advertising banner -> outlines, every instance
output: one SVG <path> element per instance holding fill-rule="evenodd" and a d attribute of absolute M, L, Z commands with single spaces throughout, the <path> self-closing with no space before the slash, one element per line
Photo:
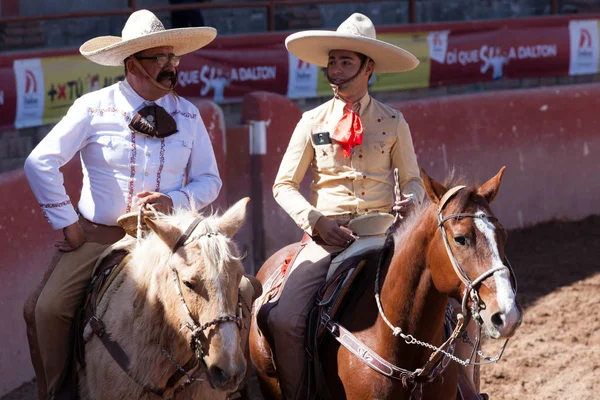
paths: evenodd
<path fill-rule="evenodd" d="M 185 97 L 202 97 L 221 103 L 232 101 L 239 101 L 246 93 L 264 90 L 286 95 L 288 85 L 288 62 L 287 53 L 282 43 L 274 48 L 249 48 L 245 46 L 235 49 L 205 49 L 185 55 L 180 62 L 177 93 Z"/>
<path fill-rule="evenodd" d="M 67 112 L 76 99 L 87 93 L 109 86 L 118 81 L 124 79 L 124 67 L 106 67 L 91 62 L 82 56 L 70 56 L 47 58 L 42 59 L 41 64 L 43 71 L 43 78 L 42 85 L 44 100 L 42 120 L 43 124 L 50 124 L 59 121 Z"/>
<path fill-rule="evenodd" d="M 318 75 L 322 73 L 320 68 L 314 65 L 300 60 L 290 53 L 288 51 L 288 58 L 289 72 L 287 96 L 292 99 L 303 98 L 312 98 L 317 97 Z"/>
<path fill-rule="evenodd" d="M 477 32 L 430 32 L 430 56 L 431 60 L 430 85 L 435 86 L 494 80 L 505 78 L 519 78 L 553 76 L 563 76 L 568 74 L 569 66 L 570 43 L 566 26 L 552 26 L 533 29 L 505 29 Z"/>
<path fill-rule="evenodd" d="M 388 34 L 378 35 L 378 39 L 400 47 L 412 53 L 420 62 L 418 66 L 413 70 L 401 73 L 381 74 L 374 73 L 374 81 L 370 87 L 370 91 L 377 92 L 396 90 L 404 90 L 408 89 L 428 87 L 430 79 L 430 58 L 428 42 L 426 33 L 410 33 L 406 34 Z"/>
<path fill-rule="evenodd" d="M 4 64 L 0 64 L 0 130 L 9 130 L 13 128 L 16 114 L 16 84 L 14 71 L 12 62 Z"/>
<path fill-rule="evenodd" d="M 581 20 L 577 21 L 570 21 L 569 26 L 570 46 L 571 46 L 569 70 L 570 75 L 594 74 L 599 72 L 599 49 L 600 43 L 598 34 L 599 30 L 598 26 L 600 21 L 596 20 Z"/>
<path fill-rule="evenodd" d="M 600 59 L 599 20 L 562 17 L 530 22 L 524 20 L 523 24 L 500 21 L 496 23 L 468 24 L 451 29 L 436 30 L 419 31 L 419 26 L 414 26 L 415 32 L 405 32 L 406 26 L 398 27 L 399 32 L 389 27 L 377 38 L 408 50 L 420 60 L 419 66 L 412 71 L 395 74 L 373 74 L 370 84 L 370 92 L 380 92 L 499 80 L 600 73 Z M 218 103 L 239 102 L 246 93 L 254 91 L 269 91 L 297 99 L 301 98 L 330 97 L 332 92 L 323 69 L 299 60 L 287 52 L 284 45 L 285 35 L 281 34 L 260 35 L 220 38 L 207 47 L 184 56 L 179 67 L 177 93 L 185 97 L 206 98 Z M 21 128 L 53 123 L 59 120 L 76 99 L 84 94 L 110 85 L 124 77 L 123 67 L 103 67 L 90 62 L 73 50 L 73 54 L 59 57 L 16 59 L 6 57 L 0 58 L 0 126 Z"/>
<path fill-rule="evenodd" d="M 32 58 L 24 60 L 15 60 L 13 66 L 17 92 L 16 113 L 14 124 L 17 129 L 42 125 L 42 119 L 44 111 L 44 85 L 43 72 L 40 58 Z"/>

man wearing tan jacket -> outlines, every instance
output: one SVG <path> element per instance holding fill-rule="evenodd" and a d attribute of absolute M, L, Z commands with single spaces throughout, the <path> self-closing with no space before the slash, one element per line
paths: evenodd
<path fill-rule="evenodd" d="M 412 204 L 422 202 L 425 193 L 415 154 L 408 124 L 401 113 L 370 97 L 368 93 L 368 82 L 372 73 L 402 72 L 414 69 L 420 63 L 412 54 L 400 48 L 376 39 L 375 29 L 369 18 L 357 13 L 348 18 L 336 31 L 307 31 L 295 33 L 286 39 L 287 49 L 301 60 L 327 68 L 327 78 L 334 92 L 333 99 L 314 109 L 304 113 L 293 134 L 280 166 L 273 189 L 275 199 L 299 227 L 315 239 L 304 247 L 296 258 L 278 305 L 270 313 L 268 322 L 274 337 L 277 360 L 284 361 L 276 364 L 280 384 L 284 399 L 305 399 L 305 391 L 303 387 L 305 362 L 304 335 L 308 313 L 313 305 L 316 290 L 324 283 L 332 253 L 342 251 L 354 238 L 345 226 L 353 218 L 371 213 L 391 213 L 394 202 L 394 168 L 398 168 L 400 187 L 404 198 L 399 204 L 403 213 L 410 211 Z M 299 191 L 299 185 L 309 168 L 312 174 L 311 192 L 308 201 Z"/>

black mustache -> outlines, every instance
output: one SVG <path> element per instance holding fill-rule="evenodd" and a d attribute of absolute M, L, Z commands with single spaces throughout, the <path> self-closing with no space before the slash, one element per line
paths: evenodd
<path fill-rule="evenodd" d="M 172 82 L 176 82 L 177 78 L 177 76 L 175 73 L 168 71 L 164 71 L 160 73 L 159 74 L 156 79 L 158 81 L 160 81 L 166 78 L 167 79 L 171 80 Z"/>

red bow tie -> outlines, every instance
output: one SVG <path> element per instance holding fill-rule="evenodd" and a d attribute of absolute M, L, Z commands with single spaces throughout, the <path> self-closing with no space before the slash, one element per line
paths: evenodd
<path fill-rule="evenodd" d="M 359 115 L 352 109 L 352 105 L 348 104 L 344 107 L 344 113 L 342 117 L 336 125 L 333 131 L 333 135 L 332 136 L 342 147 L 345 157 L 350 157 L 352 147 L 362 144 L 363 126 Z"/>

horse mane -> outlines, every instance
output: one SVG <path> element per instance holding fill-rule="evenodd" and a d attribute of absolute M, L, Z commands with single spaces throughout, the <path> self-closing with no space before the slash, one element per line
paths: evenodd
<path fill-rule="evenodd" d="M 421 204 L 417 205 L 413 211 L 397 225 L 391 232 L 395 243 L 401 243 L 406 240 L 410 233 L 414 231 L 415 226 L 421 219 L 421 215 L 433 205 L 429 198 L 426 195 L 424 200 Z M 447 188 L 462 185 L 466 186 L 466 190 L 459 191 L 455 196 L 455 204 L 453 208 L 461 210 L 464 209 L 466 204 L 469 200 L 472 193 L 476 191 L 476 187 L 467 183 L 465 177 L 461 175 L 457 175 L 456 170 L 452 169 L 443 181 L 443 185 Z"/>
<path fill-rule="evenodd" d="M 227 274 L 226 264 L 242 259 L 237 254 L 237 247 L 232 240 L 220 232 L 219 225 L 220 215 L 213 212 L 204 216 L 195 210 L 192 203 L 191 209 L 183 208 L 176 209 L 171 215 L 157 214 L 157 219 L 177 227 L 184 232 L 198 216 L 202 219 L 188 239 L 185 244 L 195 241 L 199 243 L 201 256 L 205 263 L 214 267 L 206 269 L 207 279 L 216 279 L 223 274 Z M 132 252 L 132 258 L 133 264 L 141 266 L 141 269 L 150 273 L 152 269 L 147 266 L 165 265 L 171 255 L 171 251 L 154 232 L 150 232 L 140 242 Z M 209 236 L 210 232 L 216 234 Z"/>

